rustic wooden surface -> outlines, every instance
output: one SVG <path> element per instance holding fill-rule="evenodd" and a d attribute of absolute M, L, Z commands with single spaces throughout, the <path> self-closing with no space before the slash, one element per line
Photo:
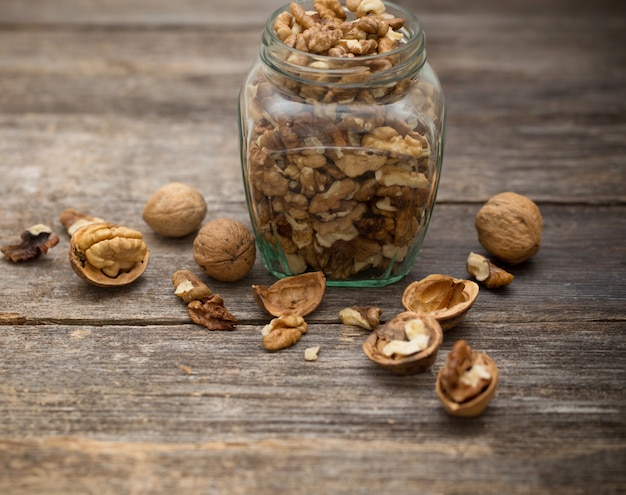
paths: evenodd
<path fill-rule="evenodd" d="M 0 263 L 0 494 L 253 494 L 300 493 L 549 494 L 626 493 L 626 70 L 626 10 L 622 1 L 398 1 L 419 15 L 427 31 L 429 58 L 444 85 L 449 111 L 446 155 L 438 202 L 422 253 L 408 279 L 383 289 L 329 289 L 321 307 L 309 317 L 310 330 L 297 346 L 272 355 L 261 348 L 260 329 L 268 318 L 252 301 L 250 284 L 274 282 L 258 261 L 248 278 L 230 285 L 207 280 L 241 322 L 234 333 L 210 333 L 188 322 L 185 308 L 172 293 L 170 274 L 181 267 L 199 272 L 191 256 L 193 237 L 168 241 L 152 233 L 140 218 L 144 203 L 157 187 L 174 180 L 192 183 L 203 192 L 210 208 L 207 219 L 225 215 L 248 222 L 239 170 L 236 115 L 238 87 L 257 52 L 264 20 L 282 1 L 167 1 L 4 0 L 0 1 L 0 242 L 7 245 L 32 223 L 49 223 L 62 238 L 46 257 L 28 264 Z M 447 334 L 433 371 L 413 378 L 391 376 L 368 361 L 360 349 L 366 333 L 337 323 L 338 309 L 353 304 L 381 305 L 386 319 L 401 310 L 400 297 L 407 283 L 434 272 L 463 276 L 466 253 L 479 249 L 473 225 L 474 214 L 489 195 L 511 189 L 537 200 L 545 219 L 544 240 L 538 256 L 513 270 L 517 280 L 504 291 L 483 291 L 465 321 Z M 75 207 L 142 230 L 153 253 L 148 271 L 138 283 L 118 291 L 87 286 L 72 273 L 67 260 L 68 241 L 57 218 L 65 207 Z M 461 337 L 490 354 L 500 366 L 501 382 L 496 398 L 481 417 L 462 420 L 447 416 L 434 394 L 434 375 L 454 342 Z M 302 351 L 310 345 L 321 345 L 318 362 L 305 362 Z"/>

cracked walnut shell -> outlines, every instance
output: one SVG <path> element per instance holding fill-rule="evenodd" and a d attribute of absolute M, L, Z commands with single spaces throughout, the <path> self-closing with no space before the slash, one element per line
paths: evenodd
<path fill-rule="evenodd" d="M 525 196 L 512 192 L 503 192 L 492 197 L 483 205 L 476 215 L 475 222 L 479 243 L 493 256 L 503 261 L 514 265 L 525 261 L 536 254 L 540 247 L 543 223 L 542 217 L 538 207 L 534 202 Z"/>
<path fill-rule="evenodd" d="M 314 311 L 320 304 L 324 296 L 326 277 L 322 272 L 310 272 L 281 279 L 270 286 L 252 285 L 253 297 L 259 306 L 273 316 L 278 317 L 283 315 L 292 314 L 304 317 Z"/>
<path fill-rule="evenodd" d="M 123 286 L 131 283 L 143 274 L 148 264 L 150 252 L 143 240 L 140 232 L 132 229 L 107 222 L 101 222 L 87 225 L 77 230 L 70 239 L 69 255 L 71 266 L 78 276 L 90 283 L 102 287 L 110 287 Z"/>
<path fill-rule="evenodd" d="M 386 370 L 398 374 L 410 375 L 424 372 L 431 368 L 435 361 L 439 349 L 443 340 L 443 331 L 437 320 L 433 316 L 408 311 L 399 314 L 371 333 L 362 346 L 365 355 L 371 360 Z"/>
<path fill-rule="evenodd" d="M 499 380 L 499 374 L 497 366 L 493 360 L 484 352 L 473 352 L 471 347 L 463 340 L 458 340 L 446 358 L 444 364 L 437 374 L 436 383 L 436 393 L 448 413 L 455 416 L 464 417 L 474 417 L 482 413 L 494 396 Z"/>
<path fill-rule="evenodd" d="M 407 310 L 431 315 L 437 319 L 445 332 L 460 323 L 474 303 L 479 293 L 479 285 L 470 280 L 459 279 L 443 274 L 431 274 L 423 279 L 412 283 L 405 289 L 402 298 L 402 304 Z"/>
<path fill-rule="evenodd" d="M 242 223 L 230 218 L 219 218 L 205 224 L 198 233 L 193 244 L 194 248 L 193 255 L 195 261 L 209 276 L 219 281 L 230 282 L 240 280 L 248 274 L 254 264 L 256 257 L 256 248 L 254 236 Z"/>

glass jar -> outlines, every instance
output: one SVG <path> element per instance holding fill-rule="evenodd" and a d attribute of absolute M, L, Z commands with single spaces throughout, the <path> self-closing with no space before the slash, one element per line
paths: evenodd
<path fill-rule="evenodd" d="M 318 53 L 298 49 L 311 47 L 300 44 L 306 37 L 289 34 L 302 31 L 303 27 L 290 28 L 283 42 L 275 27 L 289 17 L 290 6 L 286 5 L 269 17 L 263 34 L 260 55 L 248 73 L 240 93 L 240 139 L 243 176 L 251 222 L 260 255 L 267 270 L 279 278 L 311 271 L 323 271 L 330 286 L 381 286 L 398 281 L 411 270 L 424 240 L 434 205 L 440 176 L 444 143 L 445 109 L 443 94 L 436 75 L 426 60 L 424 32 L 416 17 L 404 9 L 386 2 L 364 0 L 365 4 L 384 5 L 385 13 L 353 13 L 345 9 L 346 21 L 356 25 L 361 17 L 384 19 L 390 27 L 384 37 L 391 41 L 377 41 L 381 51 L 363 55 L 346 55 L 351 49 L 358 50 L 376 36 L 367 35 L 362 42 L 350 43 L 335 34 L 336 48 Z M 312 2 L 298 3 L 310 20 L 316 21 Z M 397 19 L 405 20 L 400 27 Z"/>

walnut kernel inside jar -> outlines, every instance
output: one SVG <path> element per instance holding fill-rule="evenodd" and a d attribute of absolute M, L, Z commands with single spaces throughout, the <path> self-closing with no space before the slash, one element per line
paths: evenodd
<path fill-rule="evenodd" d="M 424 33 L 413 13 L 379 0 L 348 0 L 344 6 L 337 0 L 318 0 L 305 3 L 292 3 L 278 10 L 267 21 L 259 58 L 253 65 L 242 87 L 240 105 L 241 158 L 249 211 L 261 258 L 269 271 L 280 278 L 310 271 L 323 271 L 329 285 L 384 285 L 401 279 L 410 271 L 422 245 L 434 205 L 441 169 L 445 113 L 443 96 L 437 77 L 426 60 Z"/>

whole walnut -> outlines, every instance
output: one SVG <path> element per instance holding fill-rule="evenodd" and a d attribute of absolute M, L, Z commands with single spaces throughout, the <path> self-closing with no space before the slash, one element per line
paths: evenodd
<path fill-rule="evenodd" d="M 536 204 L 527 197 L 513 192 L 503 192 L 492 197 L 483 205 L 476 215 L 475 224 L 480 244 L 491 254 L 495 257 L 510 264 L 518 264 L 528 259 L 537 253 L 540 247 L 543 223 L 542 216 Z"/>
<path fill-rule="evenodd" d="M 202 194 L 191 186 L 178 182 L 172 182 L 156 190 L 144 207 L 143 214 L 144 221 L 158 234 L 168 237 L 183 237 L 193 232 L 200 226 L 207 212 L 207 206 Z"/>
<path fill-rule="evenodd" d="M 194 241 L 194 250 L 193 255 L 196 262 L 209 276 L 217 280 L 227 282 L 239 280 L 247 275 L 255 262 L 256 254 L 256 248 L 254 236 L 248 228 L 238 221 L 227 218 L 219 218 L 205 224 L 198 233 Z"/>

